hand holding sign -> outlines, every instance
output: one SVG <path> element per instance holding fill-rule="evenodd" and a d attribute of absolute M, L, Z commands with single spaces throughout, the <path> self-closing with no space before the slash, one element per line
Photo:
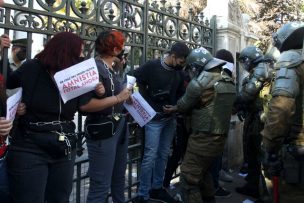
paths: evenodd
<path fill-rule="evenodd" d="M 19 88 L 17 92 L 13 95 L 7 99 L 7 111 L 6 120 L 10 120 L 13 121 L 15 117 L 18 107 L 19 103 L 21 102 L 22 94 L 22 88 Z"/>
<path fill-rule="evenodd" d="M 140 94 L 139 92 L 136 92 L 132 94 L 132 104 L 124 103 L 124 105 L 125 107 L 132 116 L 137 123 L 142 127 L 153 118 L 156 114 L 156 113 L 152 107 L 148 104 Z"/>
<path fill-rule="evenodd" d="M 125 101 L 129 99 L 131 94 L 132 93 L 130 89 L 126 88 L 124 89 L 116 96 L 118 100 L 118 104 L 119 103 L 123 101 Z"/>

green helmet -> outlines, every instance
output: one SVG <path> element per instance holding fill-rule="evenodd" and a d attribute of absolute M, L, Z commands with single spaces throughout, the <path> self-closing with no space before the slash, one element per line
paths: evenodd
<path fill-rule="evenodd" d="M 245 69 L 245 70 L 249 71 L 253 68 L 261 61 L 262 61 L 263 57 L 263 53 L 262 52 L 258 47 L 254 46 L 249 46 L 245 48 L 241 51 L 241 52 L 239 56 L 240 63 L 242 63 Z"/>
<path fill-rule="evenodd" d="M 207 70 L 211 69 L 220 65 L 224 65 L 226 62 L 222 60 L 214 58 L 208 50 L 203 47 L 199 47 L 201 48 L 194 49 L 191 51 L 187 58 L 187 64 L 192 67 L 194 67 L 199 70 L 201 71 L 203 70 Z"/>
<path fill-rule="evenodd" d="M 273 42 L 275 47 L 277 47 L 280 52 L 281 52 L 292 49 L 301 49 L 303 45 L 304 29 L 304 23 L 302 22 L 298 22 L 294 21 L 296 22 L 289 22 L 285 24 L 280 28 L 278 29 L 276 33 L 273 34 Z"/>
<path fill-rule="evenodd" d="M 275 63 L 278 59 L 280 55 L 280 54 L 279 50 L 275 47 L 270 47 L 269 49 L 264 56 L 264 61 L 271 63 Z"/>

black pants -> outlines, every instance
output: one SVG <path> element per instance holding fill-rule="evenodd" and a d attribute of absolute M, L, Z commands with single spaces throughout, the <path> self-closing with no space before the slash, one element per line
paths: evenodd
<path fill-rule="evenodd" d="M 244 131 L 246 139 L 244 145 L 245 143 L 245 147 L 246 151 L 243 151 L 246 153 L 248 165 L 248 173 L 247 178 L 246 178 L 249 184 L 256 185 L 258 186 L 261 172 L 261 135 L 260 133 L 263 128 L 263 124 L 261 121 L 258 113 L 250 113 L 246 118 L 244 127 Z"/>
<path fill-rule="evenodd" d="M 44 152 L 40 153 L 36 153 L 21 151 L 10 150 L 8 153 L 7 162 L 9 178 L 9 185 L 11 197 L 13 203 L 43 203 L 46 201 L 49 203 L 69 203 L 69 198 L 72 188 L 73 173 L 75 157 L 75 150 L 72 154 L 71 161 L 66 157 L 59 159 L 54 159 Z"/>
<path fill-rule="evenodd" d="M 187 145 L 188 135 L 185 124 L 184 118 L 180 117 L 177 117 L 177 123 L 176 134 L 173 140 L 173 145 L 172 143 L 173 150 L 171 155 L 168 160 L 165 172 L 164 180 L 163 185 L 164 187 L 168 187 L 170 186 L 170 182 L 174 173 L 176 170 L 180 161 L 184 155 L 186 150 Z"/>

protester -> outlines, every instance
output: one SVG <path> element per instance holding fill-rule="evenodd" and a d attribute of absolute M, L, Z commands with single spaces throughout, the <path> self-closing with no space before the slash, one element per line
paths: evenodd
<path fill-rule="evenodd" d="M 105 203 L 110 189 L 113 203 L 124 203 L 125 172 L 127 163 L 128 133 L 126 122 L 126 118 L 123 112 L 123 102 L 129 98 L 131 91 L 123 87 L 118 74 L 116 75 L 112 66 L 114 61 L 119 54 L 123 52 L 124 44 L 124 36 L 121 32 L 113 30 L 109 30 L 100 33 L 95 42 L 95 47 L 97 54 L 96 61 L 99 73 L 100 79 L 104 86 L 105 90 L 105 94 L 101 97 L 95 96 L 99 100 L 104 103 L 104 108 L 88 114 L 85 123 L 85 130 L 87 139 L 87 143 L 89 162 L 89 169 L 88 173 L 90 178 L 90 185 L 87 200 L 88 203 Z M 81 109 L 84 111 L 90 111 L 90 107 L 88 104 L 87 107 Z"/>
<path fill-rule="evenodd" d="M 175 135 L 173 139 L 170 156 L 169 156 L 166 168 L 165 173 L 163 184 L 164 188 L 171 189 L 170 184 L 174 174 L 180 163 L 185 153 L 187 145 L 188 138 L 191 130 L 189 127 L 189 119 L 190 121 L 189 115 L 185 114 L 177 114 L 176 117 L 176 124 L 177 122 L 176 128 Z M 189 74 L 189 70 L 187 66 L 183 71 L 184 85 L 184 89 L 186 89 L 186 87 L 190 80 Z"/>
<path fill-rule="evenodd" d="M 54 74 L 59 71 L 74 65 L 82 60 L 83 42 L 77 35 L 69 32 L 62 32 L 54 35 L 45 46 L 44 50 L 37 54 L 34 59 L 28 60 L 19 68 L 11 74 L 7 81 L 7 88 L 23 87 L 22 100 L 26 106 L 26 111 L 25 115 L 19 117 L 19 121 L 11 143 L 10 149 L 7 158 L 7 163 L 9 178 L 9 185 L 12 202 L 30 202 L 41 203 L 46 202 L 51 203 L 68 202 L 72 187 L 72 183 L 74 167 L 76 139 L 75 130 L 75 125 L 73 122 L 75 112 L 83 105 L 90 101 L 90 97 L 84 95 L 69 101 L 64 104 L 62 100 L 58 89 L 54 80 Z M 95 88 L 99 91 L 101 84 Z"/>
<path fill-rule="evenodd" d="M 181 71 L 185 65 L 186 59 L 189 53 L 189 49 L 185 43 L 177 42 L 172 45 L 167 56 L 163 59 L 157 59 L 149 61 L 139 68 L 135 70 L 134 75 L 137 79 L 137 83 L 141 94 L 157 113 L 157 115 L 149 122 L 145 126 L 145 147 L 140 172 L 140 183 L 138 193 L 138 202 L 147 202 L 149 198 L 152 199 L 171 203 L 175 201 L 162 186 L 164 177 L 165 169 L 172 141 L 176 127 L 176 120 L 174 114 L 166 114 L 163 110 L 163 106 L 171 104 L 172 105 L 176 104 L 177 99 L 183 90 L 183 78 L 181 74 Z"/>
<path fill-rule="evenodd" d="M 171 106 L 167 105 L 164 109 L 169 112 L 173 111 L 188 112 L 191 114 L 191 125 L 192 133 L 189 138 L 185 156 L 181 166 L 181 176 L 182 198 L 185 203 L 198 202 L 211 203 L 215 202 L 213 183 L 210 172 L 210 168 L 216 157 L 223 153 L 225 142 L 228 134 L 233 103 L 236 96 L 236 90 L 233 80 L 227 75 L 222 72 L 222 66 L 227 62 L 213 58 L 209 51 L 202 47 L 191 51 L 187 59 L 188 64 L 198 70 L 197 73 L 187 86 L 186 93 L 178 101 L 176 106 Z"/>

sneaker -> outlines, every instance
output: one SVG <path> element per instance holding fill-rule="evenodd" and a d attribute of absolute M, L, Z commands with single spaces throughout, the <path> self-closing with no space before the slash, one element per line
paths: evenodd
<path fill-rule="evenodd" d="M 159 201 L 165 203 L 174 203 L 179 202 L 173 198 L 164 188 L 159 188 L 161 189 L 151 189 L 150 192 L 150 199 L 152 200 Z"/>
<path fill-rule="evenodd" d="M 232 182 L 233 181 L 233 177 L 226 172 L 227 171 L 221 170 L 219 174 L 219 178 L 221 181 L 228 182 Z"/>
<path fill-rule="evenodd" d="M 135 203 L 148 203 L 148 200 L 145 200 L 144 197 L 140 196 L 139 196 L 135 199 Z"/>
<path fill-rule="evenodd" d="M 240 194 L 253 197 L 257 199 L 259 198 L 259 193 L 258 188 L 249 184 L 246 184 L 242 187 L 238 187 L 235 189 L 237 193 L 241 193 Z"/>
<path fill-rule="evenodd" d="M 228 191 L 221 187 L 218 187 L 218 188 L 215 193 L 215 197 L 220 198 L 228 198 L 232 196 L 232 193 L 229 191 Z"/>

